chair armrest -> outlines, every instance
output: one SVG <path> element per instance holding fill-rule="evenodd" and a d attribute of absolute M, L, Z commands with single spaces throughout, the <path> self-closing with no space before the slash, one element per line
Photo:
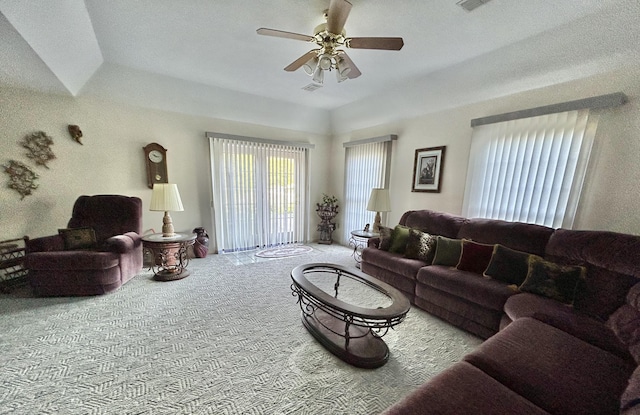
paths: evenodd
<path fill-rule="evenodd" d="M 26 240 L 26 253 L 37 252 L 43 252 L 64 251 L 64 241 L 61 235 L 51 235 L 49 236 L 42 237 Z"/>
<path fill-rule="evenodd" d="M 141 236 L 134 232 L 128 232 L 122 235 L 118 235 L 108 238 L 105 242 L 106 247 L 110 251 L 120 253 L 125 253 L 129 252 L 133 250 L 137 247 L 141 245 Z"/>

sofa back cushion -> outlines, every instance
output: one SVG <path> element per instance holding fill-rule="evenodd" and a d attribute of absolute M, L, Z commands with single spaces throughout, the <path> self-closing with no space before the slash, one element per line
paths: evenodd
<path fill-rule="evenodd" d="M 400 218 L 400 224 L 412 228 L 437 236 L 438 235 L 444 236 L 450 238 L 456 238 L 461 227 L 466 220 L 465 218 L 445 213 L 428 210 L 418 210 L 416 211 L 408 211 Z"/>
<path fill-rule="evenodd" d="M 456 238 L 463 239 L 469 239 L 479 243 L 490 244 L 500 244 L 512 249 L 535 254 L 543 257 L 545 253 L 545 248 L 554 230 L 551 228 L 539 225 L 491 219 L 483 219 L 476 218 L 469 219 L 462 225 Z"/>
<path fill-rule="evenodd" d="M 142 221 L 142 202 L 140 198 L 117 195 L 96 195 L 92 196 L 80 196 L 76 201 L 73 207 L 72 216 L 68 224 L 68 228 L 73 228 L 88 227 L 92 228 L 95 232 L 97 242 L 101 243 L 112 236 L 123 234 L 127 232 L 132 232 L 141 233 Z"/>
<path fill-rule="evenodd" d="M 553 262 L 569 265 L 580 265 L 586 268 L 585 279 L 579 282 L 574 303 L 574 307 L 578 310 L 600 319 L 605 320 L 616 310 L 625 303 L 625 298 L 630 288 L 640 280 L 640 236 L 604 231 L 582 231 L 558 229 L 552 235 L 547 246 L 545 257 Z"/>

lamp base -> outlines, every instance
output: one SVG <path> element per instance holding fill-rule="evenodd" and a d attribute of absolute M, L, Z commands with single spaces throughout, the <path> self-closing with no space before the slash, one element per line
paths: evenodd
<path fill-rule="evenodd" d="M 380 233 L 381 219 L 381 217 L 380 212 L 376 212 L 376 213 L 372 230 L 375 233 Z"/>
<path fill-rule="evenodd" d="M 176 235 L 174 229 L 171 218 L 168 211 L 165 211 L 163 219 L 162 233 L 163 237 L 172 237 Z"/>

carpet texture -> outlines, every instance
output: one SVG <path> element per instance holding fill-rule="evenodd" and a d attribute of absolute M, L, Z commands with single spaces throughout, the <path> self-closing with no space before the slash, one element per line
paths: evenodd
<path fill-rule="evenodd" d="M 386 366 L 372 370 L 355 368 L 336 358 L 315 341 L 301 324 L 299 307 L 290 290 L 290 270 L 300 264 L 310 262 L 332 262 L 354 267 L 351 249 L 334 245 L 313 245 L 313 251 L 303 256 L 264 260 L 252 264 L 238 265 L 227 255 L 214 255 L 190 261 L 190 277 L 178 281 L 160 282 L 152 280 L 152 272 L 144 271 L 116 292 L 105 296 L 76 298 L 32 298 L 28 289 L 0 296 L 0 414 L 374 414 L 379 413 L 476 347 L 482 341 L 418 309 L 412 307 L 405 321 L 384 337 L 392 353 Z"/>
<path fill-rule="evenodd" d="M 296 256 L 308 253 L 314 249 L 309 246 L 305 245 L 286 245 L 282 246 L 265 249 L 260 251 L 255 254 L 257 257 L 268 258 L 282 258 L 292 256 Z"/>

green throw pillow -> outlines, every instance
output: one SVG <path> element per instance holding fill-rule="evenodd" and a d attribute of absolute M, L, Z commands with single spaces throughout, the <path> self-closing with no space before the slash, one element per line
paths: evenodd
<path fill-rule="evenodd" d="M 95 231 L 89 227 L 82 227 L 80 228 L 59 229 L 58 232 L 62 237 L 64 242 L 64 250 L 82 250 L 94 248 L 96 245 L 96 238 Z"/>
<path fill-rule="evenodd" d="M 527 276 L 525 280 L 519 288 L 522 292 L 528 292 L 546 297 L 568 304 L 573 303 L 576 290 L 579 280 L 584 277 L 585 272 L 585 268 L 580 266 L 564 266 L 547 261 L 536 255 L 531 255 L 529 259 Z"/>
<path fill-rule="evenodd" d="M 441 236 L 437 236 L 435 255 L 432 264 L 437 265 L 456 266 L 458 263 L 461 255 L 462 247 L 462 243 L 461 239 L 452 239 Z"/>
<path fill-rule="evenodd" d="M 436 241 L 436 237 L 416 229 L 410 228 L 405 253 L 405 257 L 413 259 L 417 259 L 425 262 L 430 265 L 435 254 Z"/>
<path fill-rule="evenodd" d="M 388 252 L 397 253 L 404 253 L 406 247 L 409 234 L 409 228 L 401 225 L 397 225 L 394 229 L 391 236 L 391 245 Z"/>
<path fill-rule="evenodd" d="M 529 258 L 531 254 L 525 252 L 514 250 L 497 243 L 494 248 L 490 263 L 484 273 L 484 276 L 488 277 L 510 284 L 521 285 L 527 277 L 529 266 Z"/>

